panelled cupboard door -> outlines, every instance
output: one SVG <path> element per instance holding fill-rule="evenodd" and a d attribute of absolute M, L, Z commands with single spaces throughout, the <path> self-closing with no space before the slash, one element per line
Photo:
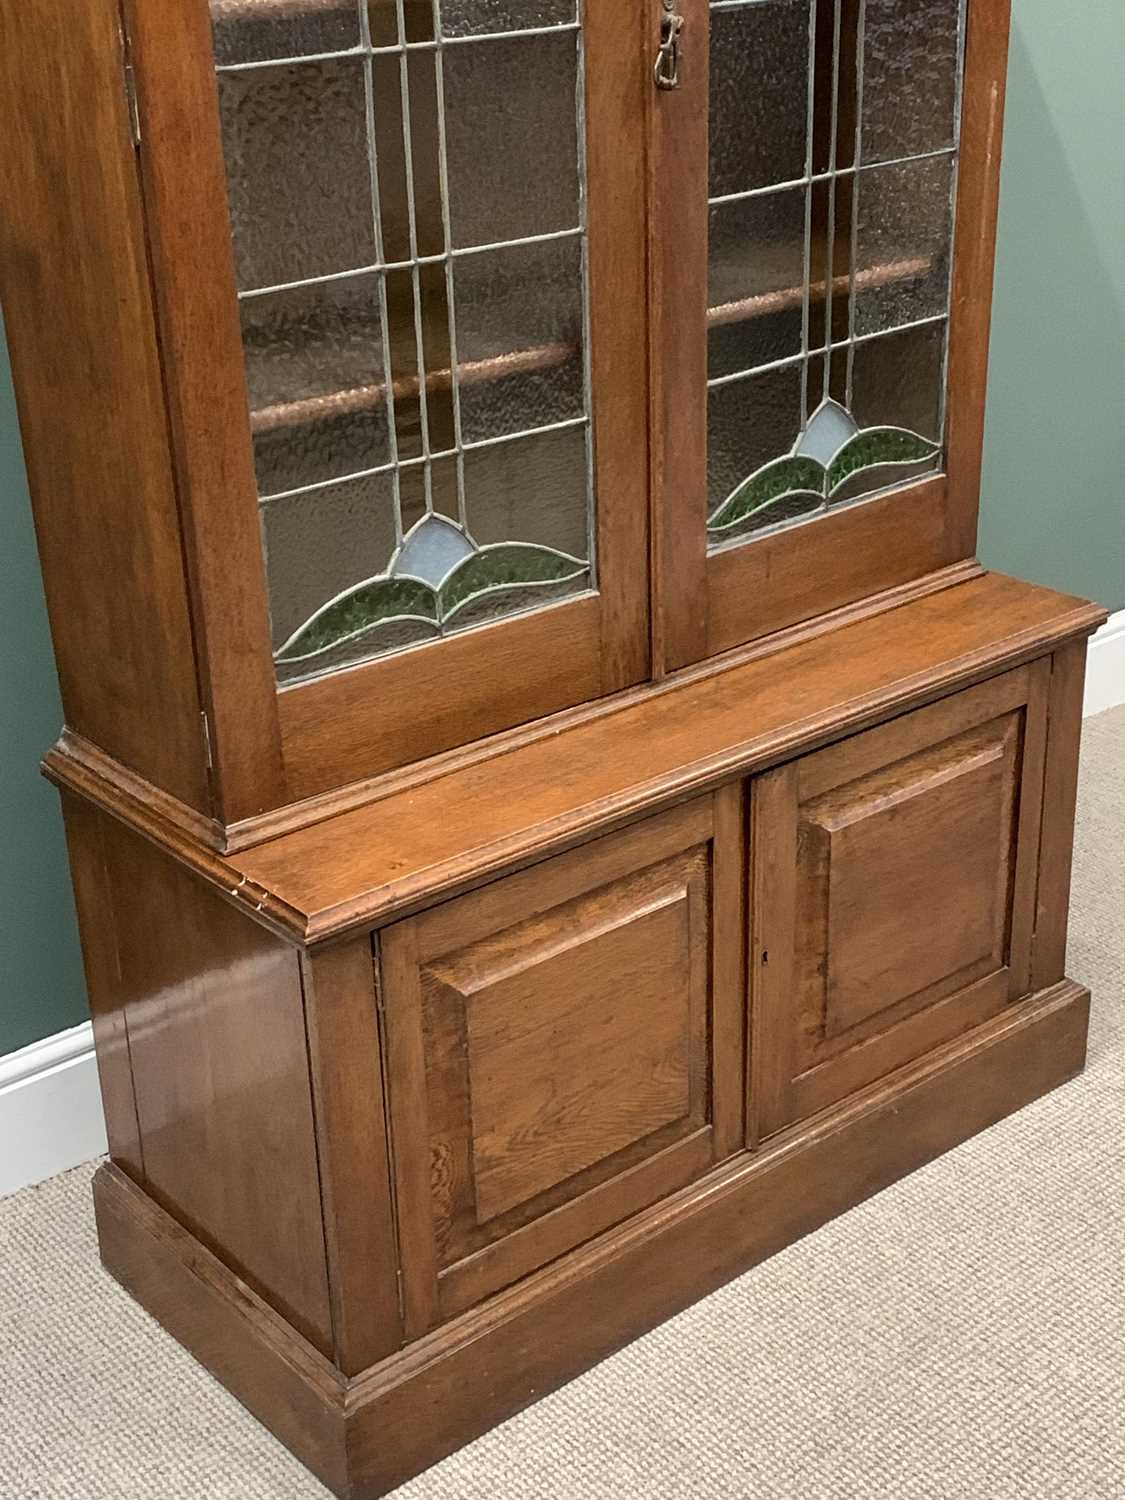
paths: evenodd
<path fill-rule="evenodd" d="M 413 1337 L 686 1184 L 740 1147 L 743 1135 L 742 788 L 736 785 L 393 925 L 379 938 L 391 1129 L 408 1337 Z"/>
<path fill-rule="evenodd" d="M 605 0 L 549 0 L 531 9 L 466 0 L 228 0 L 198 0 L 127 0 L 129 30 L 141 97 L 141 133 L 163 314 L 175 351 L 169 371 L 187 502 L 199 514 L 234 516 L 222 553 L 239 552 L 222 585 L 241 597 L 200 601 L 218 650 L 228 616 L 268 620 L 287 796 L 294 799 L 446 749 L 644 679 L 648 665 L 644 132 L 650 65 L 640 8 Z M 218 726 L 220 774 L 227 737 Z"/>
<path fill-rule="evenodd" d="M 654 254 L 659 377 L 654 399 L 662 665 L 677 667 L 972 556 L 974 549 L 1007 27 L 1005 0 L 683 0 L 680 86 L 657 94 L 655 109 Z"/>
<path fill-rule="evenodd" d="M 760 1137 L 802 1119 L 990 1017 L 1029 991 L 1050 664 L 1042 660 L 774 770 L 754 780 L 751 809 L 751 928 L 752 1086 Z"/>

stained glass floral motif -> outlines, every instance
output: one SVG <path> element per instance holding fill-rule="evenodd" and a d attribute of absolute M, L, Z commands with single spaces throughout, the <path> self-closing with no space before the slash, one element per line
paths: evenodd
<path fill-rule="evenodd" d="M 275 654 L 280 667 L 307 673 L 331 667 L 340 656 L 361 649 L 367 654 L 434 639 L 523 607 L 572 594 L 589 586 L 589 566 L 581 559 L 541 545 L 506 542 L 478 547 L 458 524 L 433 512 L 422 519 L 396 551 L 386 574 L 358 583 L 321 607 L 283 643 Z"/>
<path fill-rule="evenodd" d="M 827 510 L 853 478 L 894 470 L 897 475 L 903 465 L 920 472 L 931 465 L 941 446 L 909 430 L 890 426 L 860 429 L 849 412 L 830 398 L 825 400 L 797 441 L 792 453 L 766 464 L 742 481 L 708 518 L 708 534 L 716 541 L 785 520 L 810 517 Z"/>

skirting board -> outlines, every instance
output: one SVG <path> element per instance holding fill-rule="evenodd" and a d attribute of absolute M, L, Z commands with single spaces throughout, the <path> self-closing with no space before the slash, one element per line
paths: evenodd
<path fill-rule="evenodd" d="M 90 1025 L 84 1024 L 0 1058 L 0 1197 L 105 1153 L 107 1149 Z M 1088 717 L 1125 704 L 1125 609 L 1115 612 L 1090 641 L 1083 713 Z"/>
<path fill-rule="evenodd" d="M 0 1058 L 0 1198 L 105 1153 L 107 1146 L 91 1026 L 87 1022 Z"/>
<path fill-rule="evenodd" d="M 1112 615 L 1090 640 L 1089 647 L 1083 713 L 1088 717 L 1122 705 L 1125 701 L 1125 610 L 1119 610 Z"/>

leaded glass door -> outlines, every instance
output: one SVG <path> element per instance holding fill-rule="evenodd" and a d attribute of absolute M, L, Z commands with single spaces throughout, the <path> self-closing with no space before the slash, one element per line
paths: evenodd
<path fill-rule="evenodd" d="M 692 448 L 691 494 L 665 498 L 665 556 L 677 558 L 703 602 L 670 633 L 671 666 L 728 647 L 951 564 L 971 550 L 979 453 L 966 452 L 965 431 L 979 420 L 991 266 L 973 267 L 992 230 L 992 206 L 980 186 L 995 165 L 987 152 L 1002 96 L 985 48 L 965 45 L 984 34 L 999 9 L 991 0 L 713 0 L 686 8 L 681 94 L 666 106 L 707 163 L 687 204 L 663 209 L 670 236 L 707 244 L 706 297 L 684 302 L 673 314 L 682 344 L 693 346 L 674 388 Z"/>
<path fill-rule="evenodd" d="M 357 774 L 410 760 L 626 685 L 647 674 L 643 148 L 644 54 L 640 15 L 625 19 L 609 0 L 211 0 L 213 49 L 255 479 L 283 735 L 305 791 L 341 778 L 334 765 L 319 775 L 297 741 L 327 715 L 348 715 Z"/>

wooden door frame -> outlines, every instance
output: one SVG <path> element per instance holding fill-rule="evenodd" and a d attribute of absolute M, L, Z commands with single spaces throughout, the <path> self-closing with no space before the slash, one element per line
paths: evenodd
<path fill-rule="evenodd" d="M 592 387 L 600 394 L 591 415 L 598 508 L 596 564 L 600 591 L 442 641 L 440 649 L 405 652 L 278 691 L 272 659 L 267 588 L 261 541 L 210 27 L 207 0 L 122 0 L 141 136 L 140 169 L 201 690 L 212 745 L 215 816 L 225 826 L 634 684 L 649 673 L 646 248 L 639 230 L 646 209 L 646 100 L 651 81 L 641 13 L 603 0 L 589 7 L 585 27 L 587 117 L 599 122 L 586 138 Z M 439 707 L 426 722 L 426 692 Z"/>
<path fill-rule="evenodd" d="M 945 471 L 844 510 L 707 556 L 705 531 L 707 443 L 705 290 L 707 282 L 708 0 L 681 0 L 691 58 L 680 90 L 658 96 L 654 108 L 652 176 L 652 295 L 656 360 L 665 362 L 653 381 L 652 436 L 654 567 L 654 677 L 974 556 L 976 543 L 1010 8 L 1010 0 L 967 0 L 965 59 L 948 352 Z"/>

